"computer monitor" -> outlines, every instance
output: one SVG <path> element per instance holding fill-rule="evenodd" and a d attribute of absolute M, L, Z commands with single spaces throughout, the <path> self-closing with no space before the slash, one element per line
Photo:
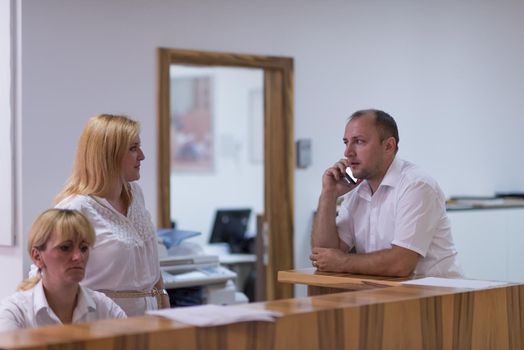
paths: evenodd
<path fill-rule="evenodd" d="M 229 244 L 230 250 L 233 253 L 242 253 L 245 249 L 245 235 L 248 225 L 251 212 L 251 209 L 220 209 L 216 210 L 215 218 L 210 238 L 210 243 L 215 243 L 224 242 Z"/>

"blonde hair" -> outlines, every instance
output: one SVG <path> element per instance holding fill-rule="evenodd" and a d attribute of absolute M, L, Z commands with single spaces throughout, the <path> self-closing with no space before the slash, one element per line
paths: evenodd
<path fill-rule="evenodd" d="M 125 116 L 119 115 L 102 114 L 91 118 L 86 125 L 81 135 L 78 146 L 72 174 L 64 188 L 54 200 L 58 202 L 71 195 L 94 195 L 104 197 L 108 195 L 116 184 L 122 179 L 121 165 L 124 156 L 134 139 L 139 136 L 140 128 L 139 123 Z M 124 180 L 124 187 L 122 193 L 124 204 L 128 207 L 132 199 L 127 183 Z"/>
<path fill-rule="evenodd" d="M 86 217 L 78 211 L 66 209 L 48 209 L 38 216 L 30 228 L 28 240 L 28 252 L 31 257 L 33 247 L 41 251 L 46 250 L 46 245 L 52 233 L 56 233 L 61 241 L 73 240 L 74 241 L 81 240 L 87 242 L 90 247 L 94 245 L 96 238 L 95 232 L 93 227 Z M 35 286 L 41 280 L 41 274 L 39 270 L 36 275 L 25 280 L 18 286 L 17 290 L 26 290 Z"/>

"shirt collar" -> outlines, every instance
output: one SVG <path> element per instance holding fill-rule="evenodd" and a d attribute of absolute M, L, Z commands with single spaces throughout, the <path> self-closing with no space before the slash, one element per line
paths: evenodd
<path fill-rule="evenodd" d="M 78 294 L 77 303 L 73 313 L 73 324 L 76 320 L 81 319 L 85 315 L 90 312 L 96 311 L 96 304 L 92 297 L 88 294 L 84 287 L 79 284 L 79 290 Z M 50 307 L 46 298 L 45 293 L 43 288 L 42 279 L 34 286 L 34 306 L 35 314 L 40 314 L 38 313 L 44 312 L 49 315 L 54 315 L 53 311 Z"/>
<path fill-rule="evenodd" d="M 379 188 L 383 186 L 394 187 L 397 185 L 400 180 L 401 175 L 401 171 L 403 164 L 403 160 L 395 156 L 379 186 Z M 367 180 L 362 182 L 363 185 L 365 182 L 365 186 L 358 186 L 357 191 L 360 197 L 370 200 L 371 198 L 371 190 L 369 184 Z"/>
<path fill-rule="evenodd" d="M 51 310 L 48 303 L 46 298 L 45 295 L 43 287 L 42 281 L 40 278 L 40 281 L 35 285 L 34 290 L 34 306 L 35 314 L 37 314 L 43 310 L 48 311 L 46 310 Z"/>
<path fill-rule="evenodd" d="M 83 318 L 87 313 L 91 312 L 96 311 L 96 304 L 92 297 L 88 294 L 84 287 L 79 286 L 79 291 L 77 300 L 77 304 L 73 313 L 73 324 L 77 320 Z"/>
<path fill-rule="evenodd" d="M 403 161 L 395 156 L 395 157 L 389 167 L 379 187 L 384 185 L 385 186 L 395 187 L 399 182 L 400 181 L 402 165 L 403 165 Z"/>

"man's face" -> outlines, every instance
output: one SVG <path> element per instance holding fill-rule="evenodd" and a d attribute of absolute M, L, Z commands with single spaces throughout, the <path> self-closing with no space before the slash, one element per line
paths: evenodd
<path fill-rule="evenodd" d="M 348 160 L 354 176 L 360 179 L 373 180 L 381 181 L 389 165 L 386 149 L 386 142 L 381 142 L 379 133 L 373 115 L 365 115 L 350 121 L 346 126 L 343 140 L 346 146 L 344 155 Z"/>

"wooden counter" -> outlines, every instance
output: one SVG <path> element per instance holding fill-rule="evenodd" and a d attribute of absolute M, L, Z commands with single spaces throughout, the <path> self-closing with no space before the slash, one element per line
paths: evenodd
<path fill-rule="evenodd" d="M 59 350 L 63 349 L 102 350 L 147 349 L 185 349 L 189 350 L 238 349 L 400 349 L 522 349 L 524 345 L 524 285 L 509 285 L 502 287 L 474 291 L 454 288 L 423 287 L 410 285 L 398 285 L 398 281 L 386 281 L 394 286 L 334 294 L 250 304 L 246 307 L 267 309 L 282 312 L 283 316 L 275 322 L 246 322 L 214 327 L 199 328 L 153 316 L 136 317 L 125 320 L 112 320 L 76 325 L 44 327 L 37 329 L 0 333 L 0 349 Z"/>
<path fill-rule="evenodd" d="M 307 285 L 308 289 L 308 295 L 310 296 L 335 293 L 339 292 L 363 290 L 397 286 L 401 286 L 400 282 L 412 279 L 414 277 L 403 278 L 374 276 L 339 273 L 321 272 L 316 270 L 316 268 L 306 268 L 302 269 L 283 271 L 279 271 L 278 276 L 278 281 L 282 283 L 303 284 Z"/>

